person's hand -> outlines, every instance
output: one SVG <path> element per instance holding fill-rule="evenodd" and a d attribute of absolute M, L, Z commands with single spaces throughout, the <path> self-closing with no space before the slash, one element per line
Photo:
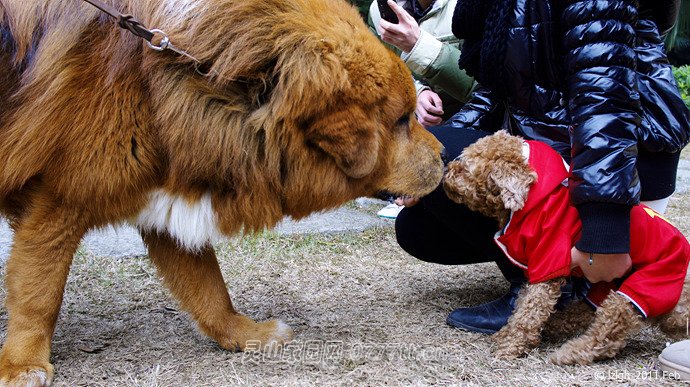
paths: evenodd
<path fill-rule="evenodd" d="M 581 269 L 586 279 L 593 283 L 604 281 L 609 282 L 622 277 L 629 272 L 632 266 L 631 258 L 629 254 L 593 254 L 592 259 L 592 265 L 589 264 L 590 254 L 579 250 L 574 246 L 571 251 L 571 269 L 578 267 Z"/>
<path fill-rule="evenodd" d="M 410 15 L 401 7 L 392 0 L 387 0 L 388 4 L 398 17 L 399 22 L 396 25 L 385 20 L 381 19 L 379 26 L 381 31 L 381 39 L 385 42 L 397 47 L 401 50 L 408 53 L 413 49 L 416 44 L 421 32 L 418 24 L 412 16 Z"/>
<path fill-rule="evenodd" d="M 418 198 L 406 197 L 399 197 L 395 199 L 395 204 L 399 205 L 400 206 L 411 207 L 417 204 L 418 204 L 419 200 Z"/>
<path fill-rule="evenodd" d="M 427 128 L 431 126 L 437 125 L 442 122 L 443 108 L 442 102 L 438 94 L 431 90 L 424 90 L 418 95 L 415 113 L 420 124 Z"/>

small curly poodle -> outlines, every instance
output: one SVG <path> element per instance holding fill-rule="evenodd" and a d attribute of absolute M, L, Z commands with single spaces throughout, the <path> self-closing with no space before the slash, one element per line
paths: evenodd
<path fill-rule="evenodd" d="M 529 282 L 520 292 L 514 312 L 507 324 L 494 337 L 497 347 L 494 353 L 497 357 L 507 359 L 520 357 L 539 345 L 543 329 L 553 313 L 563 285 L 569 276 L 583 276 L 583 270 L 571 263 L 571 249 L 579 235 L 581 224 L 576 210 L 570 203 L 567 185 L 568 168 L 561 157 L 547 145 L 534 141 L 527 141 L 500 131 L 478 141 L 465 149 L 457 159 L 450 163 L 444 181 L 444 188 L 449 198 L 487 216 L 496 218 L 502 226 L 495 239 L 510 261 L 524 269 Z M 593 321 L 582 335 L 568 341 L 548 358 L 556 364 L 589 364 L 595 361 L 614 357 L 626 344 L 626 338 L 641 329 L 645 321 L 655 323 L 669 336 L 679 337 L 685 334 L 690 313 L 690 282 L 687 276 L 690 247 L 685 237 L 663 217 L 645 206 L 639 205 L 631 210 L 631 249 L 632 269 L 618 284 L 598 282 L 591 285 L 586 301 L 597 308 Z M 583 319 L 591 318 L 584 313 L 568 318 Z"/>

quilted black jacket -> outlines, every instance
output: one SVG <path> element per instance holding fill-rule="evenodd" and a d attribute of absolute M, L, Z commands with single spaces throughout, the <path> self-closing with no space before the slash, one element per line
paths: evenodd
<path fill-rule="evenodd" d="M 583 251 L 599 253 L 621 253 L 629 250 L 629 212 L 632 205 L 639 203 L 640 185 L 635 165 L 638 148 L 643 147 L 646 151 L 674 153 L 685 147 L 690 135 L 688 111 L 681 99 L 665 54 L 657 23 L 666 31 L 672 27 L 677 15 L 679 0 L 661 0 L 636 2 L 625 0 L 516 0 L 509 33 L 505 66 L 510 81 L 506 99 L 493 98 L 490 90 L 479 87 L 469 102 L 448 123 L 454 127 L 469 127 L 491 131 L 504 128 L 527 138 L 546 142 L 571 162 L 572 176 L 569 183 L 572 201 L 579 211 L 583 224 L 583 235 L 577 245 Z"/>

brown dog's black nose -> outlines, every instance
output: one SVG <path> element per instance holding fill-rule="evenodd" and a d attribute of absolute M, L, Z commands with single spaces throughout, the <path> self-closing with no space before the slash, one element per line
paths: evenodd
<path fill-rule="evenodd" d="M 441 149 L 440 156 L 444 165 L 447 164 L 448 160 L 447 157 L 447 153 L 445 147 Z"/>

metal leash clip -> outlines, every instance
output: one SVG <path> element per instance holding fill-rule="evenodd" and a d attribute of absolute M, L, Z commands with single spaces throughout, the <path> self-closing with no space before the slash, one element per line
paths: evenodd
<path fill-rule="evenodd" d="M 127 15 L 123 14 L 113 7 L 98 0 L 83 0 L 90 4 L 117 20 L 117 23 L 120 27 L 145 40 L 149 48 L 155 51 L 160 52 L 170 50 L 195 62 L 194 66 L 197 73 L 203 76 L 218 75 L 214 70 L 203 71 L 204 64 L 196 58 L 185 51 L 176 47 L 171 42 L 168 34 L 159 29 L 153 29 L 149 30 L 131 15 Z M 160 40 L 157 44 L 152 42 L 159 36 Z"/>
<path fill-rule="evenodd" d="M 163 31 L 159 29 L 151 29 L 150 31 L 153 35 L 152 40 L 145 40 L 148 47 L 155 51 L 161 52 L 167 50 L 173 51 L 179 55 L 187 57 L 195 62 L 195 69 L 197 73 L 203 76 L 211 75 L 212 71 L 206 72 L 201 70 L 202 63 L 196 58 L 185 51 L 174 46 L 171 42 L 168 34 Z M 159 36 L 160 40 L 158 44 L 153 43 L 154 39 Z"/>

